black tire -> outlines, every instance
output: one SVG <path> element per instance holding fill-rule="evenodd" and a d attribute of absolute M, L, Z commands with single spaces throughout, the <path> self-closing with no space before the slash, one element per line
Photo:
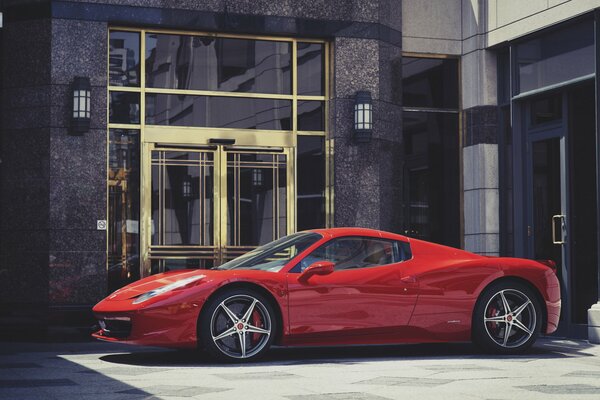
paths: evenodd
<path fill-rule="evenodd" d="M 499 354 L 520 354 L 530 348 L 539 336 L 542 322 L 542 312 L 540 302 L 534 291 L 527 285 L 516 281 L 504 280 L 490 285 L 481 293 L 474 310 L 472 324 L 472 341 L 484 351 Z"/>
<path fill-rule="evenodd" d="M 233 288 L 222 292 L 208 302 L 203 309 L 198 322 L 198 329 L 199 343 L 214 360 L 225 362 L 244 362 L 258 359 L 268 351 L 276 335 L 278 327 L 273 307 L 268 299 L 259 292 L 244 288 Z M 252 311 L 249 310 L 252 304 Z"/>

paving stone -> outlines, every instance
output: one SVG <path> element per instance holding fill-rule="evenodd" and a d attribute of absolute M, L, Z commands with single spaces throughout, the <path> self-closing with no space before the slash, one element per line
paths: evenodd
<path fill-rule="evenodd" d="M 193 386 L 182 386 L 165 385 L 161 386 L 157 386 L 145 387 L 140 389 L 136 388 L 127 390 L 119 391 L 116 393 L 131 394 L 142 394 L 163 396 L 170 396 L 191 397 L 203 394 L 214 393 L 230 390 L 226 388 L 217 388 Z"/>
<path fill-rule="evenodd" d="M 536 392 L 548 394 L 567 395 L 575 395 L 600 394 L 600 386 L 595 386 L 584 384 L 571 384 L 567 385 L 540 385 L 518 386 L 520 388 Z"/>
<path fill-rule="evenodd" d="M 425 366 L 419 367 L 424 369 L 436 371 L 453 371 L 451 372 L 458 371 L 464 371 L 495 370 L 499 369 L 497 368 L 486 366 L 471 364 L 462 364 L 457 366 L 453 365 L 437 365 Z"/>
<path fill-rule="evenodd" d="M 42 365 L 35 363 L 17 362 L 13 362 L 15 363 L 0 363 L 0 369 L 10 369 L 19 368 L 17 369 L 24 368 L 42 368 Z"/>
<path fill-rule="evenodd" d="M 213 375 L 223 379 L 230 380 L 247 380 L 266 379 L 270 380 L 287 379 L 298 377 L 297 375 L 292 374 L 284 372 L 250 372 L 248 373 L 235 373 L 217 374 L 213 374 Z"/>
<path fill-rule="evenodd" d="M 574 371 L 563 375 L 561 376 L 566 377 L 574 377 L 593 378 L 600 378 L 600 371 Z"/>
<path fill-rule="evenodd" d="M 300 395 L 284 396 L 287 398 L 293 400 L 319 400 L 323 399 L 336 400 L 378 400 L 387 399 L 387 398 L 371 394 L 358 392 L 350 392 L 348 393 L 324 393 L 318 394 Z"/>
<path fill-rule="evenodd" d="M 40 387 L 63 386 L 77 386 L 78 384 L 68 379 L 16 379 L 8 380 L 0 379 L 0 388 L 25 388 Z"/>
<path fill-rule="evenodd" d="M 378 377 L 373 379 L 357 382 L 355 384 L 379 385 L 388 386 L 407 386 L 428 387 L 432 387 L 454 382 L 454 380 L 448 379 L 422 378 L 410 377 Z"/>
<path fill-rule="evenodd" d="M 144 375 L 152 373 L 168 371 L 170 369 L 164 368 L 150 368 L 125 366 L 123 367 L 114 367 L 104 368 L 96 370 L 98 372 L 102 374 L 109 375 L 120 375 L 135 376 Z"/>

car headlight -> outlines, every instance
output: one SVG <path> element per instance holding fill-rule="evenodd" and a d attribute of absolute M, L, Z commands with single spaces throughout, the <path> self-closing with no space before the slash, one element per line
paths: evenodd
<path fill-rule="evenodd" d="M 205 275 L 199 275 L 180 280 L 158 288 L 154 289 L 143 294 L 136 298 L 133 302 L 133 304 L 138 304 L 148 300 L 149 299 L 161 294 L 183 287 L 206 277 Z"/>

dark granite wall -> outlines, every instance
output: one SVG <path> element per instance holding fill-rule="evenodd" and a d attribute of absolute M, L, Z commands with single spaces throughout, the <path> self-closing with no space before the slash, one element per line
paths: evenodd
<path fill-rule="evenodd" d="M 334 180 L 335 200 L 334 209 L 336 226 L 362 226 L 398 232 L 401 226 L 401 173 L 402 169 L 401 132 L 401 106 L 392 101 L 401 97 L 392 93 L 392 64 L 400 58 L 401 48 L 373 40 L 346 38 L 336 38 L 334 45 L 334 89 L 331 103 L 330 132 L 335 141 L 334 150 Z M 356 144 L 353 139 L 353 114 L 354 94 L 359 90 L 369 90 L 373 98 L 374 133 L 371 143 Z"/>
<path fill-rule="evenodd" d="M 106 145 L 107 23 L 97 22 L 54 19 L 51 26 L 52 41 L 51 46 L 51 114 L 49 180 L 49 298 L 52 305 L 71 304 L 93 304 L 106 295 L 106 231 L 97 231 L 96 220 L 106 219 L 106 170 L 107 162 Z M 69 136 L 71 100 L 71 86 L 75 76 L 90 76 L 92 88 L 92 118 L 90 131 L 81 136 Z"/>
<path fill-rule="evenodd" d="M 1 188 L 0 199 L 0 317 L 10 316 L 11 305 L 16 303 L 31 312 L 36 312 L 38 304 L 46 304 L 48 297 L 49 202 L 50 94 L 50 20 L 39 20 L 5 25 L 2 29 L 1 101 L 2 115 L 0 134 L 2 138 L 0 173 Z"/>
<path fill-rule="evenodd" d="M 464 133 L 464 140 L 463 147 L 484 143 L 493 144 L 498 144 L 498 129 L 499 119 L 497 106 L 476 106 L 463 111 L 463 115 L 464 121 L 463 125 Z"/>
<path fill-rule="evenodd" d="M 335 224 L 339 226 L 364 226 L 395 231 L 400 229 L 401 179 L 401 112 L 394 68 L 400 61 L 401 2 L 395 0 L 73 0 L 0 0 L 5 16 L 5 26 L 2 30 L 2 113 L 0 186 L 0 306 L 18 303 L 62 305 L 93 304 L 106 294 L 106 232 L 96 230 L 96 220 L 106 218 L 106 83 L 107 26 L 112 25 L 146 26 L 292 36 L 312 36 L 330 39 L 333 44 L 333 90 L 329 117 L 331 134 L 334 139 Z M 90 132 L 78 137 L 69 135 L 70 86 L 75 76 L 90 76 L 92 85 L 92 119 Z M 358 90 L 370 90 L 374 100 L 374 134 L 371 143 L 355 144 L 352 138 L 353 96 Z"/>

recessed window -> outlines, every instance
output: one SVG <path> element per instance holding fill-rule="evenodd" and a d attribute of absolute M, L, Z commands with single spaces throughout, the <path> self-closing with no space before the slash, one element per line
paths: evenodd
<path fill-rule="evenodd" d="M 562 97 L 561 93 L 535 99 L 530 102 L 530 125 L 537 125 L 559 121 L 562 119 Z"/>

